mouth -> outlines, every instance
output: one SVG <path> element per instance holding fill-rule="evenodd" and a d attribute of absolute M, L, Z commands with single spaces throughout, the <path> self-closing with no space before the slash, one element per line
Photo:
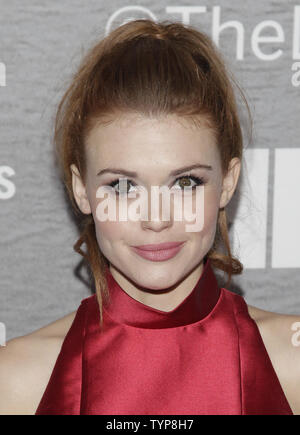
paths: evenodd
<path fill-rule="evenodd" d="M 148 245 L 132 246 L 133 251 L 143 258 L 152 261 L 165 261 L 169 259 L 174 257 L 182 248 L 185 242 L 167 242 L 169 243 L 164 243 L 152 245 Z"/>

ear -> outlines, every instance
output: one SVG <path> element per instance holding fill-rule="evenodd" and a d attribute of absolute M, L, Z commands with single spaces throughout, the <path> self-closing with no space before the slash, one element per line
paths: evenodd
<path fill-rule="evenodd" d="M 78 169 L 76 165 L 74 164 L 70 164 L 70 169 L 72 173 L 72 186 L 74 197 L 79 208 L 84 214 L 89 214 L 91 213 L 91 209 L 87 194 L 86 189 L 83 183 Z"/>
<path fill-rule="evenodd" d="M 226 175 L 223 180 L 222 191 L 220 199 L 220 208 L 222 208 L 226 206 L 229 202 L 234 193 L 239 178 L 241 167 L 241 163 L 240 159 L 236 157 L 237 158 L 233 158 L 230 162 L 228 171 Z"/>

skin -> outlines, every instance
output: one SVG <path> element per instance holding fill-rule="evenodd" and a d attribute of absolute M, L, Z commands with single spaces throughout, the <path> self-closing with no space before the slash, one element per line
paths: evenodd
<path fill-rule="evenodd" d="M 150 119 L 127 113 L 121 115 L 105 126 L 95 126 L 86 139 L 87 177 L 84 183 L 76 166 L 71 164 L 73 191 L 77 204 L 83 213 L 93 215 L 95 221 L 97 240 L 100 248 L 110 263 L 110 270 L 115 279 L 130 296 L 147 305 L 165 311 L 171 311 L 191 292 L 203 271 L 203 258 L 211 247 L 215 236 L 219 208 L 225 207 L 229 202 L 236 188 L 242 163 L 236 158 L 232 159 L 226 176 L 222 175 L 220 157 L 213 133 L 204 123 L 197 128 L 189 122 L 173 115 L 158 119 Z M 108 173 L 97 177 L 99 170 L 116 167 L 138 172 L 138 177 L 131 178 L 130 191 L 142 186 L 150 191 L 151 186 L 166 185 L 173 189 L 180 189 L 180 183 L 175 177 L 191 175 L 202 177 L 204 181 L 204 225 L 201 231 L 188 233 L 185 229 L 186 220 L 175 221 L 172 212 L 168 221 L 160 220 L 100 222 L 97 218 L 96 208 L 103 199 L 95 197 L 98 186 L 105 186 L 123 175 Z M 48 382 L 61 346 L 75 316 L 74 312 L 26 336 L 11 340 L 6 347 L 0 349 L 0 414 L 34 414 Z M 300 316 L 283 315 L 248 306 L 249 314 L 257 325 L 277 375 L 294 414 L 300 414 L 300 348 L 291 344 L 292 333 L 291 325 L 300 320 Z M 153 262 L 140 257 L 132 250 L 131 245 L 158 243 L 166 241 L 185 241 L 183 248 L 175 257 L 163 262 Z M 200 162 L 212 166 L 212 170 L 196 169 L 172 177 L 168 174 L 173 170 Z M 195 185 L 194 180 L 185 178 L 189 185 Z"/>
<path fill-rule="evenodd" d="M 120 117 L 112 123 L 93 129 L 86 141 L 86 150 L 88 170 L 85 186 L 82 181 L 76 166 L 72 165 L 74 195 L 82 212 L 87 214 L 92 213 L 95 222 L 97 239 L 101 250 L 110 262 L 110 269 L 113 276 L 132 297 L 150 306 L 166 311 L 173 309 L 191 290 L 199 279 L 203 269 L 203 258 L 213 243 L 215 235 L 219 207 L 224 207 L 229 201 L 234 191 L 240 170 L 240 163 L 238 159 L 233 159 L 230 170 L 223 183 L 219 153 L 212 132 L 206 128 L 197 129 L 191 124 L 170 116 L 163 120 L 157 120 L 138 118 L 134 114 Z M 101 201 L 96 195 L 97 187 L 109 184 L 121 175 L 112 173 L 97 176 L 98 172 L 105 168 L 119 168 L 136 171 L 139 175 L 133 181 L 136 185 L 143 185 L 151 193 L 151 186 L 167 185 L 178 193 L 181 185 L 168 175 L 172 170 L 193 165 L 199 163 L 212 166 L 212 170 L 202 169 L 194 169 L 189 173 L 205 179 L 204 226 L 201 232 L 186 232 L 185 225 L 190 223 L 186 220 L 176 221 L 171 218 L 167 221 L 112 221 L 100 222 L 96 215 L 96 208 Z M 131 245 L 136 245 L 166 242 L 171 241 L 186 241 L 178 255 L 166 262 L 153 262 L 142 258 L 132 251 Z M 171 289 L 172 291 L 158 292 L 154 290 Z M 137 193 L 137 186 L 133 186 L 129 188 Z M 154 147 L 159 149 L 159 154 L 153 152 Z M 189 185 L 194 186 L 194 182 L 188 179 Z M 188 170 L 179 175 L 188 175 Z"/>

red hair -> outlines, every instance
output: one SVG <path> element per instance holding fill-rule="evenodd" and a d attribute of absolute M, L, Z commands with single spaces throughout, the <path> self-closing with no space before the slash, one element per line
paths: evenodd
<path fill-rule="evenodd" d="M 83 214 L 78 207 L 73 194 L 70 164 L 76 164 L 84 183 L 86 178 L 86 166 L 84 140 L 95 124 L 103 123 L 117 111 L 138 113 L 149 117 L 170 114 L 176 114 L 194 121 L 204 117 L 215 134 L 221 158 L 223 175 L 227 173 L 231 158 L 237 157 L 242 160 L 243 148 L 243 139 L 233 87 L 235 85 L 246 106 L 251 120 L 251 115 L 245 96 L 226 66 L 221 54 L 208 36 L 192 27 L 175 22 L 154 22 L 150 20 L 139 19 L 122 25 L 94 45 L 86 54 L 61 100 L 56 114 L 54 139 L 57 159 L 70 200 L 79 218 L 81 234 L 74 246 L 75 251 L 84 257 L 93 276 L 100 310 L 100 322 L 102 326 L 102 301 L 109 295 L 104 272 L 109 263 L 100 250 L 96 238 L 93 216 Z M 225 272 L 228 276 L 226 287 L 230 282 L 232 274 L 241 274 L 243 266 L 238 259 L 232 256 L 228 233 L 226 209 L 219 209 L 218 224 L 213 245 L 207 254 L 213 266 Z M 81 248 L 83 243 L 87 244 L 85 253 Z M 226 252 L 218 251 L 219 244 Z"/>

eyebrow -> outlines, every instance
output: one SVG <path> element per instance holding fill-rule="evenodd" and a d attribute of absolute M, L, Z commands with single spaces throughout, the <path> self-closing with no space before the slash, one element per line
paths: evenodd
<path fill-rule="evenodd" d="M 130 171 L 119 168 L 105 168 L 97 173 L 97 176 L 104 175 L 102 174 L 109 173 L 122 174 L 127 176 L 130 177 L 137 177 L 139 173 L 132 171 Z M 175 176 L 187 171 L 198 168 L 203 168 L 208 170 L 212 170 L 212 166 L 203 164 L 195 164 L 188 166 L 179 168 L 170 172 L 169 176 Z"/>

